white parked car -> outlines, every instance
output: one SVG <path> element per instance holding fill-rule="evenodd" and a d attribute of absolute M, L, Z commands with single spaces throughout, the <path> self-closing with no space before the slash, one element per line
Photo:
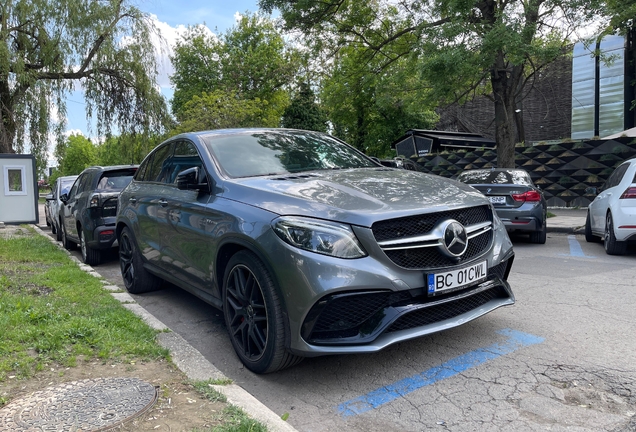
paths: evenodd
<path fill-rule="evenodd" d="M 585 231 L 586 241 L 591 242 L 603 240 L 606 253 L 612 255 L 619 255 L 625 253 L 628 240 L 636 240 L 636 158 L 627 161 L 617 167 L 599 191 L 595 199 L 588 207 Z"/>

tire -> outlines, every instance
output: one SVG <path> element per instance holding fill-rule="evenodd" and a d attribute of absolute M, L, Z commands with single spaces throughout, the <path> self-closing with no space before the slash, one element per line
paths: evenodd
<path fill-rule="evenodd" d="M 52 234 L 57 234 L 57 230 L 54 222 L 50 222 L 50 226 Z"/>
<path fill-rule="evenodd" d="M 143 266 L 143 260 L 140 253 L 132 232 L 128 227 L 124 227 L 119 236 L 119 251 L 120 267 L 123 281 L 128 292 L 134 294 L 139 294 L 157 290 L 161 287 L 162 279 L 147 271 Z"/>
<path fill-rule="evenodd" d="M 621 255 L 625 253 L 627 244 L 627 242 L 617 241 L 613 230 L 613 219 L 611 213 L 608 212 L 606 219 L 605 231 L 604 242 L 604 247 L 607 254 L 612 255 Z"/>
<path fill-rule="evenodd" d="M 539 231 L 537 231 L 530 233 L 530 242 L 536 244 L 545 244 L 547 239 L 547 218 L 544 216 L 542 227 Z"/>
<path fill-rule="evenodd" d="M 74 250 L 77 248 L 77 244 L 73 242 L 68 240 L 66 233 L 66 229 L 65 229 L 64 225 L 61 225 L 61 232 L 62 230 L 61 240 L 64 248 L 68 250 Z"/>
<path fill-rule="evenodd" d="M 237 253 L 228 262 L 223 281 L 223 307 L 225 320 L 232 344 L 239 358 L 247 368 L 256 373 L 271 373 L 292 366 L 300 362 L 304 358 L 291 354 L 285 347 L 285 325 L 283 311 L 275 283 L 264 264 L 251 252 L 245 250 Z"/>
<path fill-rule="evenodd" d="M 595 243 L 601 242 L 599 237 L 594 235 L 591 228 L 591 220 L 590 216 L 589 211 L 587 213 L 585 225 L 585 238 L 586 242 Z"/>
<path fill-rule="evenodd" d="M 59 223 L 59 227 L 60 228 L 56 229 L 55 235 L 56 233 L 56 240 L 58 241 L 62 241 L 62 222 L 60 219 Z"/>
<path fill-rule="evenodd" d="M 80 240 L 80 247 L 81 251 L 82 259 L 84 263 L 91 266 L 100 264 L 101 260 L 101 251 L 92 248 L 86 243 L 85 238 L 85 234 L 80 226 L 79 232 Z"/>

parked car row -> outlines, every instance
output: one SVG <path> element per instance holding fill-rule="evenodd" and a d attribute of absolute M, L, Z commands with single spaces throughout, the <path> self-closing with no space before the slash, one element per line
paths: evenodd
<path fill-rule="evenodd" d="M 306 357 L 334 354 L 374 352 L 399 342 L 457 326 L 516 301 L 507 280 L 515 256 L 507 231 L 527 231 L 533 243 L 546 243 L 546 202 L 542 192 L 522 169 L 470 170 L 454 181 L 412 169 L 394 169 L 323 133 L 284 129 L 237 129 L 180 134 L 165 141 L 148 154 L 139 166 L 91 167 L 83 171 L 68 190 L 68 178 L 60 179 L 47 203 L 47 221 L 68 250 L 80 246 L 84 263 L 99 264 L 103 249 L 119 246 L 119 260 L 124 286 L 133 295 L 157 290 L 165 280 L 197 296 L 222 310 L 233 348 L 246 367 L 257 373 L 268 373 L 294 365 Z M 632 160 L 617 169 L 590 208 L 586 240 L 604 237 L 608 253 L 620 252 L 628 230 L 636 227 L 630 216 L 618 215 L 636 209 L 635 167 Z M 606 196 L 607 208 L 599 207 Z"/>

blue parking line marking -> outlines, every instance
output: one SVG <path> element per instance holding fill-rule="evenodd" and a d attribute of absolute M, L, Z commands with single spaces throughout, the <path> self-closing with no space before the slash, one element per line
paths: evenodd
<path fill-rule="evenodd" d="M 372 391 L 364 395 L 338 405 L 337 409 L 341 416 L 348 417 L 356 415 L 372 410 L 421 388 L 450 377 L 504 355 L 509 354 L 523 347 L 541 343 L 545 340 L 540 337 L 510 329 L 504 329 L 497 332 L 507 337 L 506 341 L 502 343 L 496 343 L 486 347 L 477 349 L 457 357 L 437 366 L 420 373 Z"/>
<path fill-rule="evenodd" d="M 568 239 L 570 250 L 570 256 L 586 258 L 595 258 L 592 256 L 586 256 L 584 253 L 580 244 L 574 235 L 568 235 Z"/>

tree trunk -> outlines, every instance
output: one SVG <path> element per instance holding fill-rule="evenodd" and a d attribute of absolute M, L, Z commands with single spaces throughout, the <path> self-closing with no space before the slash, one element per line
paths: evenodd
<path fill-rule="evenodd" d="M 14 137 L 15 139 L 16 126 L 12 111 L 12 99 L 9 88 L 8 82 L 2 80 L 0 83 L 0 112 L 1 116 L 0 129 L 0 153 L 15 153 L 13 147 Z"/>
<path fill-rule="evenodd" d="M 517 67 L 513 68 L 509 68 L 504 59 L 504 54 L 500 52 L 497 56 L 496 62 L 491 72 L 491 81 L 495 103 L 495 136 L 497 148 L 497 166 L 501 168 L 515 168 L 515 140 L 516 136 L 515 113 L 515 96 L 517 87 L 517 83 L 520 78 L 523 69 Z"/>

